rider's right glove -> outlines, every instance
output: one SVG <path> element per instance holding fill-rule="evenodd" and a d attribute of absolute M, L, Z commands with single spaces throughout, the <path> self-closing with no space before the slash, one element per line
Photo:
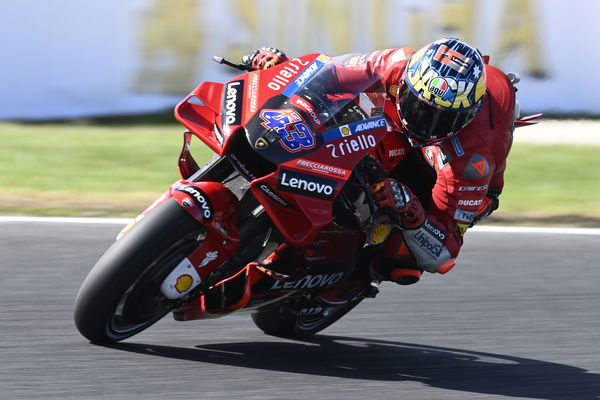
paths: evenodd
<path fill-rule="evenodd" d="M 289 60 L 285 53 L 275 48 L 267 47 L 263 47 L 243 57 L 242 61 L 244 65 L 255 70 L 260 69 L 266 69 L 278 64 Z"/>
<path fill-rule="evenodd" d="M 373 194 L 375 201 L 380 208 L 384 210 L 391 211 L 398 216 L 399 224 L 401 228 L 408 230 L 417 229 L 423 225 L 425 220 L 425 212 L 419 200 L 407 186 L 394 179 L 388 178 L 382 182 L 372 185 L 371 190 Z"/>

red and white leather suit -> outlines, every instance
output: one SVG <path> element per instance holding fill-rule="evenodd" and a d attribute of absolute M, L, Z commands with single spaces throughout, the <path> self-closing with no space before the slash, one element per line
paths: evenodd
<path fill-rule="evenodd" d="M 398 251 L 395 258 L 399 260 L 408 255 L 419 268 L 427 271 L 444 273 L 452 267 L 462 245 L 464 232 L 480 215 L 491 212 L 493 198 L 497 208 L 497 198 L 504 185 L 503 175 L 512 140 L 515 104 L 515 89 L 505 74 L 493 66 L 486 64 L 487 90 L 482 109 L 472 122 L 455 135 L 439 144 L 421 148 L 412 148 L 402 133 L 402 125 L 395 106 L 400 81 L 409 58 L 416 50 L 404 48 L 377 51 L 364 55 L 357 55 L 338 63 L 334 69 L 334 85 L 349 90 L 360 87 L 365 81 L 378 82 L 380 90 L 385 90 L 390 101 L 384 112 L 390 124 L 399 134 L 388 136 L 374 154 L 390 172 L 391 176 L 408 185 L 423 203 L 426 213 L 426 222 L 420 229 L 403 231 L 391 252 Z M 400 176 L 393 176 L 398 170 Z"/>

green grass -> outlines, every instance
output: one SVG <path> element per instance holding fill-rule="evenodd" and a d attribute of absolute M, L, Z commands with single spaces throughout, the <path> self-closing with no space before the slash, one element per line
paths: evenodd
<path fill-rule="evenodd" d="M 108 126 L 67 123 L 69 124 L 0 124 L 0 214 L 74 215 L 134 215 L 142 207 L 159 195 L 178 177 L 177 168 L 178 155 L 181 148 L 183 127 L 173 124 L 166 124 L 154 126 L 136 125 Z M 206 160 L 210 155 L 208 150 L 204 150 L 199 158 Z"/>
<path fill-rule="evenodd" d="M 513 148 L 509 157 L 508 166 L 505 177 L 505 187 L 501 200 L 501 214 L 525 214 L 531 216 L 558 215 L 571 215 L 600 217 L 600 146 L 572 146 L 517 144 Z"/>
<path fill-rule="evenodd" d="M 118 119 L 91 124 L 82 122 L 70 123 L 20 124 L 0 123 L 0 214 L 19 215 L 110 215 L 133 216 L 164 191 L 177 178 L 177 161 L 182 142 L 183 126 L 167 121 L 150 125 L 123 122 Z M 501 218 L 542 218 L 561 216 L 593 217 L 600 221 L 600 147 L 516 144 L 512 149 L 505 178 L 506 186 L 501 198 L 501 209 L 493 216 Z M 196 140 L 192 149 L 200 163 L 209 159 L 211 152 Z"/>

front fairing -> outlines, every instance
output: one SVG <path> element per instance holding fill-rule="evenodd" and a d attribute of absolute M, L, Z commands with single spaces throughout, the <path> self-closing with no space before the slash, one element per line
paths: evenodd
<path fill-rule="evenodd" d="M 321 229 L 332 221 L 333 202 L 342 190 L 358 162 L 377 148 L 389 129 L 383 112 L 387 99 L 374 77 L 361 76 L 353 82 L 347 82 L 347 73 L 352 67 L 345 64 L 344 59 L 338 59 L 319 54 L 312 54 L 297 58 L 265 70 L 256 71 L 238 76 L 223 85 L 207 83 L 199 86 L 176 110 L 178 119 L 220 156 L 227 156 L 234 165 L 251 183 L 250 188 L 286 239 L 294 245 L 308 244 Z"/>
<path fill-rule="evenodd" d="M 292 65 L 273 72 L 263 90 L 271 90 L 275 92 L 246 122 L 245 129 L 247 140 L 256 153 L 276 166 L 275 172 L 252 181 L 251 189 L 289 241 L 297 245 L 306 244 L 325 226 L 332 221 L 333 202 L 342 190 L 358 162 L 373 151 L 389 130 L 382 110 L 386 99 L 382 92 L 367 92 L 375 82 L 364 80 L 364 91 L 349 93 L 335 82 L 335 76 L 343 66 L 328 57 L 321 55 L 315 58 L 291 60 Z M 292 73 L 300 65 L 304 65 L 304 69 L 299 69 L 295 80 L 283 78 L 282 72 Z"/>

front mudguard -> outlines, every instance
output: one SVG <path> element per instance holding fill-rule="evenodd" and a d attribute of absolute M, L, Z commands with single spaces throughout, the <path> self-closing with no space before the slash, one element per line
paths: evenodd
<path fill-rule="evenodd" d="M 187 257 L 196 268 L 203 279 L 209 275 L 212 270 L 235 254 L 240 244 L 238 229 L 239 211 L 239 201 L 233 193 L 224 185 L 218 182 L 205 181 L 201 182 L 193 182 L 185 180 L 180 180 L 171 185 L 172 186 L 130 224 L 122 230 L 118 237 L 122 237 L 133 226 L 159 205 L 172 198 L 193 218 L 207 230 L 206 237 L 199 247 Z"/>

